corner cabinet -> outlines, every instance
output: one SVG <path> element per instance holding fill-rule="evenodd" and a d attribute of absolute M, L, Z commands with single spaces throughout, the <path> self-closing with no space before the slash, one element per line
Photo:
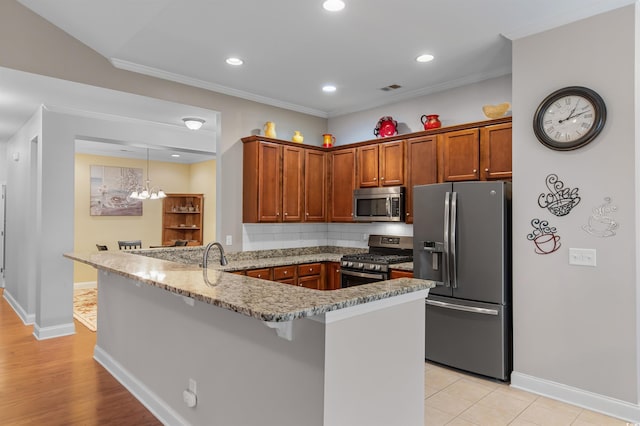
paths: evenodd
<path fill-rule="evenodd" d="M 203 239 L 203 194 L 181 194 L 167 194 L 167 197 L 163 199 L 162 216 L 162 245 L 173 245 L 178 240 L 184 240 L 188 241 L 188 245 L 202 245 Z"/>

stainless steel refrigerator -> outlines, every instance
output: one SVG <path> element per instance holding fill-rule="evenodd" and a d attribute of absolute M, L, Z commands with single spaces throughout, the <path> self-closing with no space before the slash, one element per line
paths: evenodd
<path fill-rule="evenodd" d="M 438 286 L 431 289 L 426 300 L 426 330 L 425 359 L 453 367 L 504 381 L 509 380 L 512 366 L 511 259 L 511 182 L 460 182 L 415 186 L 413 191 L 414 231 L 414 277 L 435 280 Z"/>

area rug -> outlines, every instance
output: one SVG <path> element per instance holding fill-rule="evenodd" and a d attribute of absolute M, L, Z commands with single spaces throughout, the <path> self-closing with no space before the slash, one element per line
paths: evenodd
<path fill-rule="evenodd" d="M 89 289 L 79 289 L 74 291 L 74 310 L 73 317 L 90 330 L 95 332 L 97 329 L 97 288 L 91 288 Z"/>

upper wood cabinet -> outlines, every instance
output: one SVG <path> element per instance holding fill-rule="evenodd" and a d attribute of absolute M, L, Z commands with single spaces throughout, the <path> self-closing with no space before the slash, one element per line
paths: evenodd
<path fill-rule="evenodd" d="M 481 180 L 503 180 L 512 178 L 512 123 L 505 123 L 488 126 L 481 128 L 480 142 L 481 170 Z"/>
<path fill-rule="evenodd" d="M 511 179 L 512 175 L 512 126 L 511 122 L 482 126 L 476 128 L 444 133 L 440 134 L 440 158 L 442 162 L 440 181 L 496 180 Z"/>
<path fill-rule="evenodd" d="M 437 135 L 432 135 L 408 139 L 406 143 L 407 149 L 407 176 L 406 201 L 406 223 L 413 223 L 413 187 L 417 185 L 422 185 L 436 183 L 438 182 L 437 164 Z"/>
<path fill-rule="evenodd" d="M 393 141 L 378 144 L 362 146 L 357 148 L 358 170 L 358 188 L 385 186 L 400 186 L 405 184 L 405 141 Z"/>
<path fill-rule="evenodd" d="M 467 129 L 439 134 L 440 139 L 442 166 L 441 170 L 442 176 L 441 181 L 466 181 L 479 179 L 479 162 L 480 158 L 479 153 L 479 131 L 477 128 Z"/>
<path fill-rule="evenodd" d="M 243 152 L 243 223 L 268 222 L 326 221 L 326 199 L 327 153 L 320 150 L 309 150 L 299 146 L 289 145 L 260 140 L 253 138 L 244 143 Z"/>
<path fill-rule="evenodd" d="M 282 222 L 299 222 L 303 220 L 303 180 L 305 153 L 303 148 L 290 146 L 282 146 Z"/>
<path fill-rule="evenodd" d="M 331 152 L 331 156 L 329 170 L 329 220 L 332 222 L 353 222 L 353 191 L 356 186 L 356 148 L 349 148 L 336 150 Z"/>
<path fill-rule="evenodd" d="M 304 196 L 304 213 L 305 211 L 304 221 L 309 222 L 325 222 L 327 219 L 327 173 L 328 153 L 314 150 L 305 150 Z"/>

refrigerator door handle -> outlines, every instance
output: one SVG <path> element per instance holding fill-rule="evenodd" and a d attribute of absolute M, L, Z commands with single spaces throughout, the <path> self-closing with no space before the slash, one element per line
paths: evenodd
<path fill-rule="evenodd" d="M 444 211 L 444 239 L 443 262 L 443 280 L 445 284 L 445 287 L 450 287 L 450 266 L 449 249 L 450 251 L 449 242 L 450 218 L 450 192 L 446 192 L 445 196 Z"/>
<path fill-rule="evenodd" d="M 497 316 L 499 314 L 498 310 L 475 307 L 468 306 L 455 304 L 434 300 L 426 299 L 426 304 L 429 305 L 442 308 L 462 311 L 467 312 L 480 314 Z"/>
<path fill-rule="evenodd" d="M 457 260 L 456 255 L 457 251 L 456 244 L 457 220 L 457 192 L 451 192 L 451 213 L 450 250 L 451 263 L 450 272 L 450 279 L 452 288 L 457 288 Z"/>

